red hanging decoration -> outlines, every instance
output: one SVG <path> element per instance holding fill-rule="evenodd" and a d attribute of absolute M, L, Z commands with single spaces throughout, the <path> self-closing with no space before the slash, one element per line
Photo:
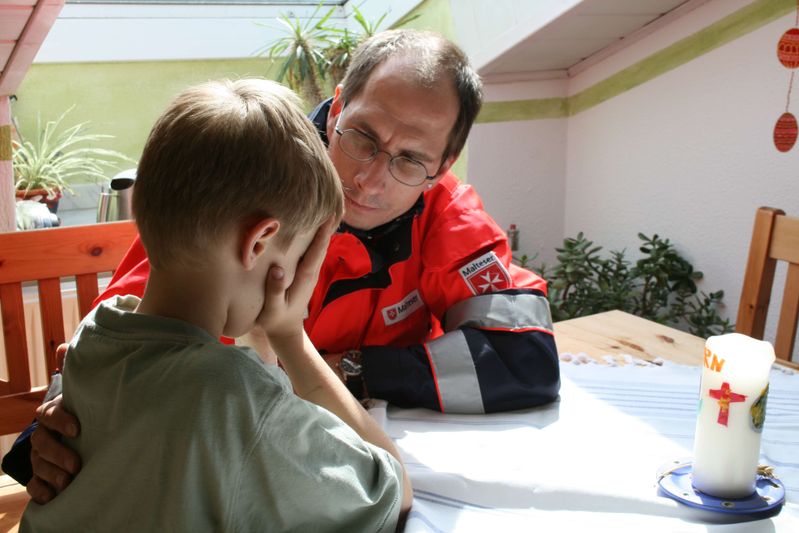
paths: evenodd
<path fill-rule="evenodd" d="M 796 117 L 789 112 L 784 112 L 779 118 L 774 128 L 773 138 L 776 148 L 781 152 L 787 152 L 794 146 L 799 136 L 799 126 Z"/>
<path fill-rule="evenodd" d="M 795 71 L 799 66 L 799 0 L 797 0 L 796 27 L 790 29 L 783 34 L 777 45 L 777 55 L 781 64 L 792 71 L 790 76 L 786 100 L 785 111 L 776 122 L 773 132 L 773 141 L 778 151 L 785 153 L 792 149 L 799 136 L 799 129 L 796 117 L 789 111 Z"/>
<path fill-rule="evenodd" d="M 786 68 L 793 69 L 799 67 L 799 28 L 792 28 L 785 32 L 778 43 L 777 52 L 778 59 Z"/>

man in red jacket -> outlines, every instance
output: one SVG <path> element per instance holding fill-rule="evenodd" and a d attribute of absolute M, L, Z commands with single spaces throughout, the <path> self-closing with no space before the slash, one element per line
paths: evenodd
<path fill-rule="evenodd" d="M 393 30 L 377 34 L 358 48 L 345 78 L 331 99 L 320 104 L 311 114 L 343 183 L 346 200 L 344 222 L 332 239 L 309 308 L 305 328 L 315 345 L 356 396 L 382 398 L 402 407 L 424 407 L 451 413 L 483 413 L 523 408 L 552 402 L 560 389 L 558 363 L 544 279 L 511 264 L 511 253 L 505 234 L 484 209 L 474 189 L 459 182 L 449 170 L 462 149 L 482 101 L 481 82 L 461 50 L 439 35 L 411 30 Z M 46 501 L 62 490 L 79 468 L 79 458 L 58 442 L 50 431 L 40 428 L 34 433 L 32 459 L 34 476 L 28 490 L 36 501 Z M 146 254 L 137 238 L 101 299 L 116 294 L 142 294 L 149 271 Z M 56 404 L 42 406 L 40 422 L 58 432 L 77 431 L 78 422 Z"/>

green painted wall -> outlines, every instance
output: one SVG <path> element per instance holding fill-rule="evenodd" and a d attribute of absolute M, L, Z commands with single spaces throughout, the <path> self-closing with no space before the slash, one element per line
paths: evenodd
<path fill-rule="evenodd" d="M 22 135 L 32 137 L 35 133 L 37 114 L 41 115 L 42 122 L 55 118 L 74 105 L 64 124 L 90 121 L 90 132 L 115 135 L 104 147 L 115 149 L 135 159 L 139 158 L 148 133 L 156 119 L 175 95 L 190 85 L 214 79 L 253 76 L 273 77 L 271 62 L 262 58 L 229 60 L 97 63 L 39 64 L 31 67 L 16 94 L 17 99 L 12 105 L 12 112 L 16 118 Z"/>

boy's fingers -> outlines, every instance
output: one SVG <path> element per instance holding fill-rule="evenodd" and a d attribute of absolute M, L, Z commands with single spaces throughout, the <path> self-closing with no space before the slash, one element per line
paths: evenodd
<path fill-rule="evenodd" d="M 335 226 L 329 220 L 318 228 L 308 248 L 296 268 L 292 285 L 287 291 L 287 297 L 289 302 L 299 302 L 304 301 L 306 305 L 316 284 L 326 253 L 330 238 Z"/>
<path fill-rule="evenodd" d="M 330 238 L 337 226 L 337 219 L 331 218 L 319 227 L 303 257 L 297 265 L 291 287 L 287 286 L 283 270 L 278 266 L 273 266 L 270 270 L 267 282 L 266 301 L 264 305 L 265 310 L 274 306 L 278 302 L 296 302 L 302 300 L 307 301 L 315 285 L 320 270 L 325 257 Z"/>
<path fill-rule="evenodd" d="M 270 268 L 267 275 L 266 288 L 266 299 L 279 299 L 283 301 L 286 289 L 285 284 L 285 272 L 282 267 L 275 265 Z"/>
<path fill-rule="evenodd" d="M 317 231 L 303 258 L 302 262 L 298 266 L 298 271 L 302 271 L 305 275 L 316 275 L 324 260 L 331 236 L 335 230 L 336 226 L 336 219 L 328 219 Z"/>

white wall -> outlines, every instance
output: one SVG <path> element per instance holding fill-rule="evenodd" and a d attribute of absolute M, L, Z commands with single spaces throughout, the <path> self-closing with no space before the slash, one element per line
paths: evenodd
<path fill-rule="evenodd" d="M 469 183 L 480 193 L 487 211 L 506 230 L 512 222 L 520 229 L 518 255 L 538 256 L 533 262 L 536 266 L 542 261 L 551 266 L 555 261 L 555 247 L 561 244 L 564 231 L 562 209 L 564 198 L 563 176 L 565 171 L 565 158 L 561 157 L 564 152 L 566 139 L 566 119 L 551 119 L 547 120 L 476 125 L 470 135 L 468 169 Z"/>
<path fill-rule="evenodd" d="M 764 205 L 779 207 L 794 215 L 799 214 L 799 146 L 786 154 L 776 151 L 772 141 L 773 124 L 784 110 L 790 72 L 776 60 L 776 44 L 783 32 L 794 25 L 795 14 L 790 14 L 646 83 L 571 118 L 568 123 L 565 219 L 565 235 L 572 235 L 583 229 L 593 240 L 612 248 L 634 248 L 637 231 L 669 237 L 706 277 L 705 290 L 725 289 L 726 314 L 735 320 L 755 209 Z M 708 26 L 725 13 L 750 2 L 716 0 L 638 43 L 633 53 L 647 55 L 682 37 L 687 29 Z M 588 86 L 608 74 L 608 64 L 600 64 L 572 79 L 572 91 Z M 799 113 L 799 94 L 794 90 L 793 113 Z M 779 297 L 771 301 L 774 316 L 778 310 Z M 607 61 L 619 63 L 619 56 Z M 776 282 L 782 287 L 783 277 Z"/>
<path fill-rule="evenodd" d="M 468 144 L 468 180 L 480 194 L 487 210 L 504 229 L 514 222 L 519 229 L 519 255 L 538 256 L 534 262 L 537 266 L 542 261 L 550 265 L 554 263 L 556 254 L 554 249 L 562 243 L 564 231 L 563 207 L 565 203 L 566 146 L 567 119 L 553 119 L 477 124 L 473 127 Z M 565 96 L 566 80 L 547 81 L 500 84 L 486 84 L 485 89 L 485 101 L 503 101 L 530 98 L 548 98 Z"/>

